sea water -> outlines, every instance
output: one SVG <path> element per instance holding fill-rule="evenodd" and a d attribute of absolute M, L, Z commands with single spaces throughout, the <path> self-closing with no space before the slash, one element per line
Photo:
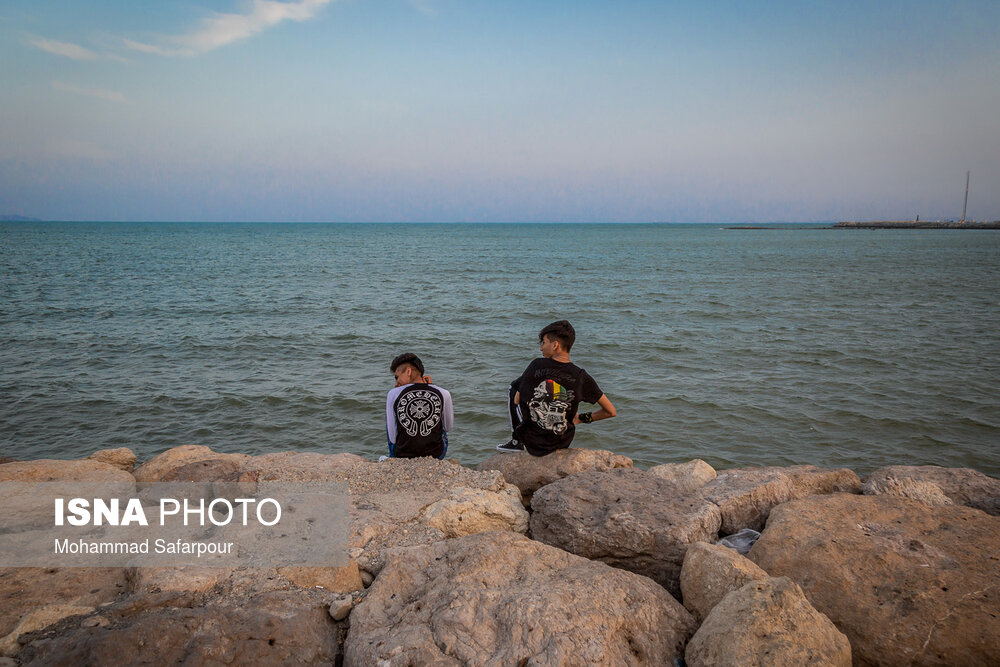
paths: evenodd
<path fill-rule="evenodd" d="M 0 455 L 19 459 L 83 457 L 101 448 L 131 447 L 143 460 L 178 444 L 204 445 L 221 452 L 352 452 L 372 458 L 385 452 L 385 394 L 394 384 L 388 363 L 403 351 L 418 353 L 436 384 L 451 390 L 456 410 L 448 454 L 469 466 L 495 453 L 494 446 L 508 437 L 505 388 L 537 354 L 537 331 L 552 320 L 568 318 L 578 331 L 572 360 L 590 372 L 619 411 L 616 419 L 578 427 L 575 444 L 627 454 L 640 466 L 702 458 L 714 466 L 814 464 L 868 471 L 887 464 L 969 466 L 1000 477 L 1000 232 L 948 230 L 845 230 L 806 225 L 775 225 L 773 230 L 739 230 L 720 225 L 504 224 L 249 224 L 9 223 L 0 226 Z"/>

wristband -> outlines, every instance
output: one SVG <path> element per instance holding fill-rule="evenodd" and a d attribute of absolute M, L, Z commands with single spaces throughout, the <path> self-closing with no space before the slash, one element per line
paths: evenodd
<path fill-rule="evenodd" d="M 581 423 L 589 424 L 593 422 L 593 415 L 590 411 L 585 413 L 579 413 L 578 417 Z"/>

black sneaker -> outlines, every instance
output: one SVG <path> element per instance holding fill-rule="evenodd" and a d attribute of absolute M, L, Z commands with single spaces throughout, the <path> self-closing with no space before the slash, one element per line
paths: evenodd
<path fill-rule="evenodd" d="M 496 447 L 497 451 L 515 453 L 525 451 L 524 445 L 512 438 L 510 441 L 497 445 Z"/>

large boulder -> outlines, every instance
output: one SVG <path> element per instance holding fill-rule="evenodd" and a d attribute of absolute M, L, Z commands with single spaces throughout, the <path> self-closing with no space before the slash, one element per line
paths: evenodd
<path fill-rule="evenodd" d="M 850 469 L 842 468 L 824 468 L 812 465 L 796 465 L 783 467 L 766 467 L 761 470 L 772 470 L 780 472 L 788 477 L 792 483 L 792 500 L 812 495 L 839 493 L 861 493 L 862 489 L 861 481 L 857 474 Z"/>
<path fill-rule="evenodd" d="M 343 628 L 330 618 L 329 607 L 333 594 L 315 590 L 274 591 L 243 600 L 221 600 L 201 606 L 145 606 L 141 604 L 101 610 L 81 619 L 69 619 L 47 631 L 31 636 L 17 657 L 23 665 L 43 665 L 168 664 L 253 665 L 295 664 L 300 665 L 333 665 L 341 659 L 340 641 Z"/>
<path fill-rule="evenodd" d="M 676 597 L 680 597 L 679 574 L 688 545 L 698 541 L 715 541 L 721 521 L 718 507 L 695 493 L 680 492 L 670 483 L 637 468 L 580 473 L 552 483 L 538 490 L 532 500 L 531 534 L 533 538 L 587 558 L 600 560 L 610 565 L 648 576 L 662 585 Z"/>
<path fill-rule="evenodd" d="M 721 534 L 727 535 L 732 534 L 744 528 L 750 528 L 757 531 L 762 530 L 771 509 L 776 506 L 792 499 L 796 492 L 795 486 L 790 477 L 779 468 L 738 468 L 720 471 L 714 480 L 702 487 L 701 491 L 704 497 L 718 505 L 722 516 Z"/>
<path fill-rule="evenodd" d="M 953 501 L 946 495 L 937 484 L 924 480 L 905 477 L 899 478 L 887 475 L 868 477 L 863 486 L 863 494 L 868 495 L 889 495 L 905 497 L 919 501 L 930 506 L 945 506 L 954 505 Z"/>
<path fill-rule="evenodd" d="M 276 481 L 317 481 L 344 482 L 349 486 L 351 507 L 349 545 L 360 568 L 370 575 L 376 575 L 383 565 L 385 550 L 397 547 L 418 545 L 486 530 L 511 530 L 523 533 L 527 528 L 527 513 L 521 504 L 519 490 L 506 483 L 498 471 L 476 471 L 444 461 L 427 458 L 409 459 L 393 458 L 380 463 L 371 462 L 353 454 L 328 455 L 316 453 L 283 452 L 254 457 L 243 465 L 239 479 L 243 482 Z"/>
<path fill-rule="evenodd" d="M 939 665 L 994 664 L 1000 652 L 1000 570 L 1000 519 L 966 507 L 932 507 L 904 497 L 835 494 L 826 496 L 813 496 L 781 505 L 773 510 L 766 529 L 748 556 L 772 576 L 787 576 L 799 584 L 815 608 L 829 617 L 850 640 L 856 665 Z"/>
<path fill-rule="evenodd" d="M 669 463 L 650 467 L 647 472 L 676 485 L 679 489 L 692 490 L 701 488 L 716 478 L 717 474 L 714 468 L 701 459 L 696 459 L 683 463 Z"/>
<path fill-rule="evenodd" d="M 463 536 L 491 530 L 510 530 L 524 534 L 528 528 L 528 514 L 518 503 L 522 500 L 517 488 L 510 486 L 498 492 L 460 487 L 452 490 L 448 497 L 440 500 L 422 510 L 420 520 L 428 526 L 439 529 L 449 538 Z"/>
<path fill-rule="evenodd" d="M 688 548 L 683 561 L 680 577 L 680 586 L 684 605 L 694 616 L 698 622 L 703 621 L 709 613 L 728 593 L 740 589 L 748 582 L 765 578 L 769 575 L 753 562 L 739 554 L 736 550 L 723 546 L 697 542 Z"/>
<path fill-rule="evenodd" d="M 129 448 L 122 447 L 122 448 L 99 450 L 90 455 L 88 459 L 106 463 L 131 474 L 134 469 L 137 460 L 135 453 Z"/>
<path fill-rule="evenodd" d="M 189 445 L 185 445 L 172 448 L 160 454 L 136 468 L 134 474 L 137 482 L 192 481 L 203 481 L 199 479 L 188 479 L 183 476 L 179 479 L 170 476 L 173 471 L 193 463 L 209 461 L 226 461 L 236 465 L 240 465 L 249 460 L 250 456 L 243 454 L 227 454 L 216 452 L 205 446 Z"/>
<path fill-rule="evenodd" d="M 902 480 L 907 479 L 931 483 L 940 488 L 942 492 L 956 504 L 977 508 L 996 516 L 1000 516 L 1000 480 L 968 468 L 948 468 L 929 465 L 925 466 L 889 466 L 876 470 L 866 477 L 866 484 L 875 485 L 890 479 Z"/>
<path fill-rule="evenodd" d="M 674 665 L 695 627 L 692 617 L 660 587 L 650 580 L 539 543 L 510 532 L 489 532 L 394 552 L 361 603 L 350 613 L 351 624 L 345 647 L 345 664 L 358 665 L 482 665 L 569 664 Z"/>
<path fill-rule="evenodd" d="M 851 646 L 846 636 L 838 630 L 830 620 L 811 605 L 797 584 L 784 576 L 753 581 L 725 596 L 713 609 L 690 641 L 685 654 L 686 663 L 691 667 L 707 667 L 721 665 L 738 665 L 748 667 L 800 667 L 804 665 L 827 665 L 833 667 L 850 667 L 852 663 Z"/>
<path fill-rule="evenodd" d="M 69 616 L 84 614 L 101 605 L 114 601 L 126 592 L 127 586 L 124 568 L 0 568 L 0 624 L 0 655 L 8 655 L 17 650 L 19 637 L 23 634 L 43 628 Z"/>
<path fill-rule="evenodd" d="M 39 459 L 28 461 L 15 461 L 0 466 L 0 482 L 101 482 L 133 484 L 135 480 L 131 474 L 113 465 L 96 460 L 61 460 Z"/>
<path fill-rule="evenodd" d="M 578 448 L 566 448 L 542 457 L 535 457 L 526 452 L 512 453 L 500 453 L 489 458 L 479 464 L 476 469 L 481 471 L 492 470 L 499 471 L 507 482 L 514 485 L 520 490 L 524 504 L 528 506 L 535 491 L 548 484 L 571 475 L 590 470 L 604 470 L 634 467 L 630 458 L 607 451 Z"/>

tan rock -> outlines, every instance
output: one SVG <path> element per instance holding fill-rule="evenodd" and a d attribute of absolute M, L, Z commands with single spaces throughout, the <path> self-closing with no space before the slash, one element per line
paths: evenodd
<path fill-rule="evenodd" d="M 970 468 L 948 468 L 927 465 L 929 466 L 889 466 L 875 471 L 866 478 L 866 482 L 875 484 L 879 479 L 894 478 L 898 480 L 909 479 L 933 483 L 956 504 L 977 508 L 995 516 L 1000 516 L 1000 480 L 990 477 Z"/>
<path fill-rule="evenodd" d="M 800 585 L 811 603 L 849 637 L 856 665 L 956 665 L 993 664 L 1000 653 L 1000 560 L 1000 519 L 966 507 L 934 507 L 903 497 L 833 494 L 796 500 L 775 508 L 764 532 L 748 556 L 773 576 L 788 576 Z"/>
<path fill-rule="evenodd" d="M 330 603 L 329 610 L 330 616 L 336 621 L 341 621 L 346 619 L 353 607 L 353 600 L 350 595 L 346 595 L 337 598 Z"/>
<path fill-rule="evenodd" d="M 281 567 L 277 568 L 278 573 L 284 576 L 297 586 L 303 588 L 309 588 L 320 587 L 335 593 L 347 593 L 364 589 L 359 568 L 356 560 L 351 560 L 348 565 L 341 567 Z"/>
<path fill-rule="evenodd" d="M 450 538 L 492 530 L 509 530 L 523 534 L 527 531 L 529 516 L 521 503 L 521 496 L 516 487 L 509 487 L 498 493 L 479 489 L 456 488 L 447 498 L 440 500 L 425 508 L 422 512 L 420 520 L 429 526 L 440 530 Z"/>
<path fill-rule="evenodd" d="M 195 445 L 183 445 L 167 450 L 139 466 L 134 473 L 136 480 L 140 482 L 160 482 L 174 470 L 193 463 L 204 461 L 229 461 L 239 465 L 252 458 L 244 454 L 227 454 L 215 452 L 208 447 Z M 200 480 L 179 480 L 175 479 L 171 481 L 202 481 Z"/>
<path fill-rule="evenodd" d="M 34 637 L 17 656 L 23 665 L 116 665 L 126 661 L 130 664 L 248 665 L 274 665 L 281 664 L 324 665 L 339 664 L 341 658 L 340 643 L 341 629 L 329 615 L 330 592 L 315 590 L 270 592 L 243 600 L 225 600 L 197 607 L 160 606 L 120 609 L 107 626 L 82 624 Z"/>
<path fill-rule="evenodd" d="M 508 485 L 498 471 L 477 471 L 447 462 L 428 458 L 410 459 L 390 459 L 381 463 L 372 462 L 352 454 L 327 455 L 315 453 L 284 452 L 254 457 L 243 466 L 240 479 L 245 482 L 268 481 L 316 481 L 345 482 L 350 488 L 351 524 L 349 543 L 362 571 L 374 575 L 382 568 L 385 551 L 392 548 L 425 544 L 474 531 L 501 528 L 523 531 L 524 510 L 515 502 L 517 490 Z"/>
<path fill-rule="evenodd" d="M 351 625 L 345 646 L 345 664 L 358 665 L 461 665 L 585 665 L 672 665 L 695 627 L 692 617 L 674 600 L 651 580 L 584 559 L 509 532 L 488 532 L 394 552 L 366 596 L 351 612 Z"/>
<path fill-rule="evenodd" d="M 87 459 L 106 463 L 129 473 L 133 472 L 136 462 L 136 455 L 131 449 L 123 447 L 122 448 L 99 450 L 90 455 Z"/>
<path fill-rule="evenodd" d="M 787 476 L 792 481 L 792 499 L 802 498 L 809 495 L 839 493 L 861 493 L 861 481 L 857 474 L 851 470 L 844 468 L 837 469 L 823 468 L 811 465 L 798 465 L 794 466 L 763 468 L 765 470 L 776 470 Z"/>
<path fill-rule="evenodd" d="M 135 484 L 132 475 L 116 467 L 97 460 L 62 460 L 41 459 L 29 461 L 15 461 L 0 466 L 0 482 L 103 482 Z"/>
<path fill-rule="evenodd" d="M 761 532 L 772 508 L 791 499 L 795 493 L 795 487 L 791 479 L 779 468 L 739 468 L 725 470 L 718 473 L 715 480 L 702 487 L 701 491 L 705 498 L 718 505 L 722 515 L 721 534 L 729 535 L 746 527 Z"/>
<path fill-rule="evenodd" d="M 863 485 L 863 494 L 868 495 L 888 495 L 905 497 L 917 500 L 927 505 L 939 507 L 953 505 L 953 501 L 935 484 L 928 481 L 905 477 L 901 479 L 885 475 L 869 477 Z"/>
<path fill-rule="evenodd" d="M 68 604 L 51 604 L 33 610 L 21 618 L 14 630 L 4 637 L 0 638 L 0 655 L 8 657 L 14 656 L 20 649 L 19 639 L 21 635 L 47 627 L 71 616 L 84 615 L 93 611 L 93 607 Z"/>
<path fill-rule="evenodd" d="M 215 458 L 190 462 L 171 469 L 162 474 L 159 482 L 212 482 L 216 483 L 229 482 L 236 482 L 241 474 L 242 468 L 246 461 L 238 458 Z"/>
<path fill-rule="evenodd" d="M 836 629 L 833 623 L 810 604 L 797 584 L 784 576 L 752 581 L 736 591 L 730 592 L 713 608 L 688 645 L 685 658 L 690 667 L 729 665 L 764 667 L 800 667 L 804 665 L 828 665 L 838 667 L 850 667 L 852 663 L 851 647 L 846 636 Z"/>
<path fill-rule="evenodd" d="M 680 585 L 684 605 L 700 624 L 709 613 L 728 593 L 741 589 L 747 582 L 767 578 L 767 573 L 754 563 L 728 547 L 701 542 L 697 542 L 689 546 L 685 555 L 680 575 Z"/>
<path fill-rule="evenodd" d="M 230 577 L 234 568 L 220 568 L 185 566 L 175 567 L 135 567 L 125 569 L 129 592 L 137 594 L 153 594 L 166 591 L 177 592 L 203 593 L 209 591 Z"/>
<path fill-rule="evenodd" d="M 667 481 L 676 484 L 680 489 L 691 490 L 701 488 L 716 478 L 717 474 L 714 468 L 701 459 L 695 459 L 684 463 L 670 463 L 650 467 L 647 472 Z"/>
<path fill-rule="evenodd" d="M 587 558 L 600 560 L 610 565 L 648 576 L 666 588 L 676 597 L 680 597 L 679 574 L 688 545 L 698 541 L 715 541 L 721 521 L 719 508 L 696 493 L 678 493 L 674 485 L 644 471 L 633 468 L 579 473 L 545 486 L 536 492 L 532 501 L 531 534 L 533 538 Z"/>
<path fill-rule="evenodd" d="M 481 471 L 494 470 L 501 472 L 504 480 L 520 489 L 524 505 L 528 506 L 534 492 L 547 484 L 574 474 L 591 470 L 604 470 L 633 467 L 632 459 L 608 451 L 577 448 L 566 448 L 542 457 L 534 457 L 526 452 L 514 453 L 500 453 L 489 458 L 479 464 L 476 469 Z"/>
<path fill-rule="evenodd" d="M 92 609 L 97 606 L 116 599 L 126 591 L 125 570 L 117 568 L 5 568 L 0 570 L 0 637 L 15 635 L 26 632 L 25 628 L 38 629 L 42 620 L 49 624 L 62 617 L 57 615 L 65 611 L 67 616 L 82 613 L 78 609 Z M 31 616 L 32 621 L 24 621 Z M 22 629 L 15 630 L 20 624 Z"/>

